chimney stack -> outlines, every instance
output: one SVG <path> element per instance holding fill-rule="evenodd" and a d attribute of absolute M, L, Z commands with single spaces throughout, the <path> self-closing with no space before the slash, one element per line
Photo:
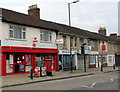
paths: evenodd
<path fill-rule="evenodd" d="M 115 33 L 113 33 L 109 35 L 111 36 L 109 37 L 117 39 L 117 34 Z"/>
<path fill-rule="evenodd" d="M 29 6 L 28 13 L 28 15 L 30 15 L 38 19 L 40 19 L 40 10 L 37 6 L 37 4 Z"/>
<path fill-rule="evenodd" d="M 120 36 L 117 36 L 117 39 L 120 39 Z"/>
<path fill-rule="evenodd" d="M 106 35 L 106 28 L 104 27 L 100 27 L 98 31 L 99 34 Z"/>

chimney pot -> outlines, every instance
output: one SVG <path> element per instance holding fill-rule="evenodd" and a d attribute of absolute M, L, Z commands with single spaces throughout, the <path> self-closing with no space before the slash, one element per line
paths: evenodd
<path fill-rule="evenodd" d="M 106 35 L 106 28 L 104 27 L 100 27 L 98 31 L 99 34 Z"/>
<path fill-rule="evenodd" d="M 30 15 L 38 19 L 40 19 L 40 10 L 37 6 L 37 4 L 33 5 L 32 5 L 28 7 L 28 15 Z"/>
<path fill-rule="evenodd" d="M 117 39 L 117 34 L 115 33 L 113 33 L 109 35 L 111 36 L 109 37 Z"/>

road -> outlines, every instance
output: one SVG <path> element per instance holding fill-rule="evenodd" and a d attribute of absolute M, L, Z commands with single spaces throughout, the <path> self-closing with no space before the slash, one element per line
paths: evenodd
<path fill-rule="evenodd" d="M 50 81 L 46 82 L 42 82 L 31 84 L 17 86 L 4 88 L 3 90 L 118 90 L 118 71 L 114 71 L 116 72 L 102 73 L 101 73 L 93 75 L 81 77 L 73 78 L 58 80 Z"/>

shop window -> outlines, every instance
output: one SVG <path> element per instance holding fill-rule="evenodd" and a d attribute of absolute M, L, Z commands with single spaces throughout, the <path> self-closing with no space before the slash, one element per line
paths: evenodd
<path fill-rule="evenodd" d="M 109 63 L 112 63 L 112 56 L 109 56 Z"/>
<path fill-rule="evenodd" d="M 32 62 L 31 55 L 25 55 L 26 68 L 26 71 L 30 71 L 31 65 L 31 60 Z"/>
<path fill-rule="evenodd" d="M 44 67 L 44 56 L 40 55 L 36 55 L 36 67 Z"/>
<path fill-rule="evenodd" d="M 102 63 L 107 63 L 106 56 L 102 56 Z"/>
<path fill-rule="evenodd" d="M 7 55 L 6 60 L 6 73 L 13 73 L 13 55 L 11 54 L 7 54 L 6 57 Z"/>
<path fill-rule="evenodd" d="M 90 55 L 90 64 L 95 64 L 95 56 L 94 55 Z"/>
<path fill-rule="evenodd" d="M 66 47 L 66 36 L 63 36 L 63 47 Z"/>
<path fill-rule="evenodd" d="M 69 55 L 64 55 L 63 58 L 63 66 L 64 70 L 69 69 L 70 69 L 70 64 L 71 66 L 70 60 L 71 62 L 70 57 Z"/>

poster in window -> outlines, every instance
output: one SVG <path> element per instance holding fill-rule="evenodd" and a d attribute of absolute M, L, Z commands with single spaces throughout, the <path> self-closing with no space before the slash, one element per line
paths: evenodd
<path fill-rule="evenodd" d="M 20 64 L 20 72 L 24 72 L 24 64 Z"/>
<path fill-rule="evenodd" d="M 25 62 L 28 64 L 32 63 L 31 62 L 31 55 L 25 55 Z"/>
<path fill-rule="evenodd" d="M 13 64 L 13 56 L 14 55 L 10 54 L 10 58 L 9 61 L 10 59 L 9 63 L 12 64 Z"/>
<path fill-rule="evenodd" d="M 31 55 L 25 55 L 25 59 L 24 57 L 26 64 L 26 68 L 25 66 L 26 70 L 26 71 L 30 71 L 31 61 Z"/>

